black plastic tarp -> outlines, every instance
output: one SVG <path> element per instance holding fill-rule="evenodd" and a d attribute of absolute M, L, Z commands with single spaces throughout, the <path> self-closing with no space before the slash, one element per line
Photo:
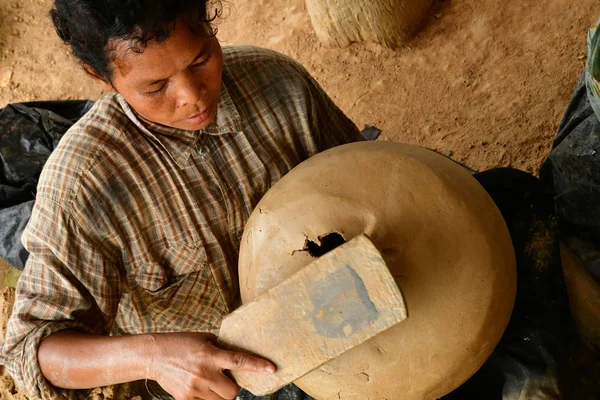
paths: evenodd
<path fill-rule="evenodd" d="M 600 283 L 600 122 L 590 103 L 585 83 L 584 75 L 582 75 L 560 125 L 551 153 L 541 168 L 540 177 L 547 187 L 553 192 L 556 211 L 558 216 L 563 239 L 570 237 L 576 237 L 589 243 L 585 249 L 581 246 L 572 249 L 586 262 L 587 268 Z"/>
<path fill-rule="evenodd" d="M 78 101 L 36 102 L 11 104 L 0 110 L 0 257 L 19 269 L 23 270 L 28 254 L 19 240 L 30 216 L 35 197 L 38 178 L 47 159 L 69 127 L 91 108 L 93 101 Z"/>

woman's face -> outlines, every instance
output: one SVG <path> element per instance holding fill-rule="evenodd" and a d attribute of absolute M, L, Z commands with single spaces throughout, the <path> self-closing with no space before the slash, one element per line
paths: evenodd
<path fill-rule="evenodd" d="M 187 20 L 181 18 L 177 20 L 175 29 L 169 38 L 161 43 L 149 42 L 140 54 L 131 50 L 129 42 L 117 43 L 113 65 L 112 84 L 102 81 L 102 85 L 106 90 L 120 93 L 134 110 L 147 120 L 163 125 L 188 130 L 196 130 L 204 128 L 214 121 L 219 98 L 223 60 L 222 50 L 216 37 L 208 37 L 195 34 L 189 27 Z"/>

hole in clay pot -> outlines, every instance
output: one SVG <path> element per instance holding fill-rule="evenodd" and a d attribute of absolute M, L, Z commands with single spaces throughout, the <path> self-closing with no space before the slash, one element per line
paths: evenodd
<path fill-rule="evenodd" d="M 307 239 L 304 246 L 303 251 L 307 251 L 313 257 L 319 257 L 341 245 L 346 242 L 342 235 L 336 232 L 331 232 L 331 233 L 318 237 L 320 245 L 313 241 Z"/>

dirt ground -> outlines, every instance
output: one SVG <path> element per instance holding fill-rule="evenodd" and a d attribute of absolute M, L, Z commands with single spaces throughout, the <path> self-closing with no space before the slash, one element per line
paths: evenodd
<path fill-rule="evenodd" d="M 228 0 L 224 2 L 225 17 L 219 24 L 219 38 L 223 44 L 252 44 L 277 50 L 299 60 L 319 82 L 346 114 L 361 128 L 371 124 L 383 130 L 381 139 L 417 144 L 437 150 L 476 170 L 509 165 L 535 174 L 548 153 L 561 118 L 586 59 L 586 32 L 600 17 L 600 3 L 596 0 L 437 0 L 427 27 L 403 49 L 392 51 L 371 43 L 358 43 L 342 49 L 325 48 L 317 41 L 303 0 Z M 0 0 L 0 107 L 12 102 L 80 98 L 98 99 L 103 93 L 81 70 L 57 37 L 47 17 L 51 0 Z M 19 399 L 18 390 L 8 386 L 0 376 L 0 398 Z"/>
<path fill-rule="evenodd" d="M 247 43 L 271 48 L 289 55 L 304 64 L 335 101 L 359 126 L 374 125 L 383 130 L 382 139 L 418 144 L 438 150 L 477 170 L 500 166 L 511 166 L 535 173 L 549 150 L 559 122 L 578 77 L 583 70 L 586 53 L 586 31 L 600 17 L 600 4 L 595 0 L 506 0 L 501 2 L 489 0 L 438 0 L 429 24 L 421 34 L 404 49 L 391 51 L 372 43 L 358 43 L 343 49 L 332 49 L 321 46 L 313 32 L 303 0 L 228 0 L 224 3 L 225 17 L 219 25 L 219 37 L 223 44 Z M 46 15 L 51 0 L 0 0 L 0 64 L 5 72 L 12 70 L 11 82 L 0 90 L 0 107 L 9 102 L 36 100 L 82 98 L 97 99 L 102 93 L 83 73 L 56 36 Z"/>

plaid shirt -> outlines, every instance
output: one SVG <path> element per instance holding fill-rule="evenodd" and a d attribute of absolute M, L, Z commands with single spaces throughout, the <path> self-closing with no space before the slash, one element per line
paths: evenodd
<path fill-rule="evenodd" d="M 17 288 L 17 297 L 0 358 L 18 384 L 26 386 L 33 396 L 47 398 L 83 397 L 86 392 L 55 389 L 43 378 L 37 359 L 38 345 L 45 337 L 59 330 L 72 329 L 97 335 L 184 331 L 208 331 L 217 333 L 223 317 L 239 305 L 237 262 L 240 236 L 253 208 L 269 188 L 293 167 L 313 155 L 330 147 L 363 139 L 357 128 L 333 103 L 302 67 L 288 58 L 267 50 L 245 46 L 225 48 L 221 93 L 215 122 L 201 131 L 185 131 L 158 125 L 139 118 L 120 95 L 107 95 L 67 132 L 45 166 L 39 181 L 36 203 L 22 241 L 31 254 Z"/>

